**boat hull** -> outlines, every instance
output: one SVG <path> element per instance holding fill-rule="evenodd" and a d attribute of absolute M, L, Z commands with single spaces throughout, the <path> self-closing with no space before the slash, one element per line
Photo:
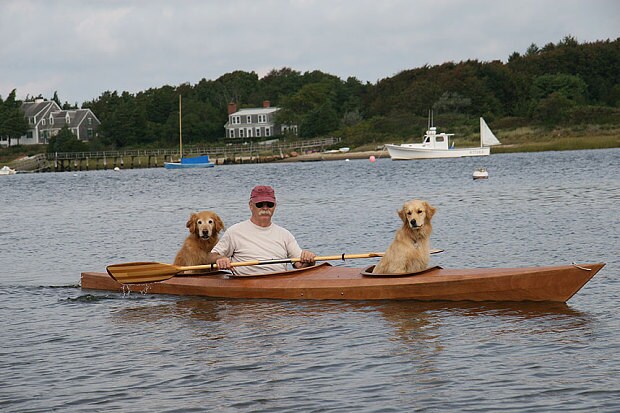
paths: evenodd
<path fill-rule="evenodd" d="M 185 163 L 185 164 L 177 162 L 164 162 L 164 168 L 169 169 L 180 169 L 203 168 L 211 168 L 215 166 L 215 164 L 211 163 Z"/>
<path fill-rule="evenodd" d="M 214 163 L 193 163 L 195 164 L 189 163 L 169 162 L 165 162 L 164 164 L 164 168 L 167 169 L 180 169 L 203 168 L 207 168 L 214 167 Z"/>
<path fill-rule="evenodd" d="M 86 289 L 105 290 L 118 292 L 129 291 L 157 294 L 190 295 L 223 298 L 342 300 L 411 300 L 432 301 L 436 300 L 457 301 L 538 301 L 565 302 L 584 286 L 605 265 L 605 263 L 546 267 L 466 269 L 450 269 L 434 268 L 421 274 L 406 276 L 363 276 L 363 269 L 357 268 L 335 267 L 325 264 L 306 269 L 253 277 L 231 277 L 222 272 L 189 276 L 179 275 L 162 282 L 145 284 L 121 285 L 105 273 L 85 272 L 81 274 L 81 288 Z"/>
<path fill-rule="evenodd" d="M 385 145 L 392 160 L 407 160 L 424 159 L 447 158 L 472 157 L 479 156 L 490 156 L 490 147 L 480 147 L 456 149 L 434 149 L 418 148 L 406 146 L 387 144 Z"/>
<path fill-rule="evenodd" d="M 189 158 L 182 158 L 180 162 L 165 162 L 163 166 L 167 169 L 176 169 L 199 168 L 203 168 L 214 167 L 214 163 L 210 162 L 208 154 Z"/>

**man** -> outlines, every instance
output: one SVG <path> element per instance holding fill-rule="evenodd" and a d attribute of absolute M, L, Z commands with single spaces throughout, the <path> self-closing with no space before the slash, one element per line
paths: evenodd
<path fill-rule="evenodd" d="M 301 249 L 293 235 L 284 228 L 272 223 L 272 219 L 276 206 L 275 192 L 271 186 L 257 186 L 252 189 L 249 202 L 251 216 L 248 220 L 235 224 L 228 229 L 213 249 L 209 258 L 210 262 L 216 262 L 219 269 L 231 269 L 230 262 L 236 262 L 275 259 L 299 258 L 302 260 L 293 264 L 294 268 L 300 268 L 314 265 L 316 255 L 309 251 Z M 234 272 L 240 275 L 253 275 L 286 270 L 286 264 L 269 264 L 271 265 L 242 266 L 234 267 Z"/>

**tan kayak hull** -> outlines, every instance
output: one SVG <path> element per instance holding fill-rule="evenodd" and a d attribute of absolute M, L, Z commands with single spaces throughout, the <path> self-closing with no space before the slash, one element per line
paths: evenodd
<path fill-rule="evenodd" d="M 339 300 L 412 300 L 433 301 L 437 300 L 458 301 L 539 301 L 566 302 L 590 280 L 605 264 L 587 264 L 541 267 L 505 268 L 451 269 L 434 268 L 423 273 L 407 276 L 365 276 L 362 268 L 335 267 L 325 263 L 308 269 L 251 277 L 232 277 L 224 273 L 216 273 L 190 276 L 178 275 L 166 281 L 145 284 L 121 285 L 105 273 L 93 272 L 83 272 L 81 278 L 82 289 L 117 291 L 132 291 L 145 293 L 200 296 L 228 298 Z"/>

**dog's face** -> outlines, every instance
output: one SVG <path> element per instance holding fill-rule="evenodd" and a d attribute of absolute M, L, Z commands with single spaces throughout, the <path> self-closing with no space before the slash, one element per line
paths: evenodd
<path fill-rule="evenodd" d="M 223 222 L 219 216 L 213 212 L 209 211 L 200 211 L 202 212 L 192 213 L 185 226 L 189 229 L 189 232 L 204 240 L 208 240 L 209 238 L 214 237 L 222 230 L 224 226 Z"/>
<path fill-rule="evenodd" d="M 410 200 L 404 204 L 402 208 L 398 213 L 404 224 L 414 230 L 418 230 L 430 224 L 432 216 L 435 214 L 436 209 L 427 202 L 422 200 Z"/>

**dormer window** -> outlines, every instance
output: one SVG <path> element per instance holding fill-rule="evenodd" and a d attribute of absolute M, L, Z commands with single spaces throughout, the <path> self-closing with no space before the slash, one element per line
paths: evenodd
<path fill-rule="evenodd" d="M 251 115 L 248 115 L 246 119 L 246 123 L 251 124 L 252 122 L 252 120 Z"/>

